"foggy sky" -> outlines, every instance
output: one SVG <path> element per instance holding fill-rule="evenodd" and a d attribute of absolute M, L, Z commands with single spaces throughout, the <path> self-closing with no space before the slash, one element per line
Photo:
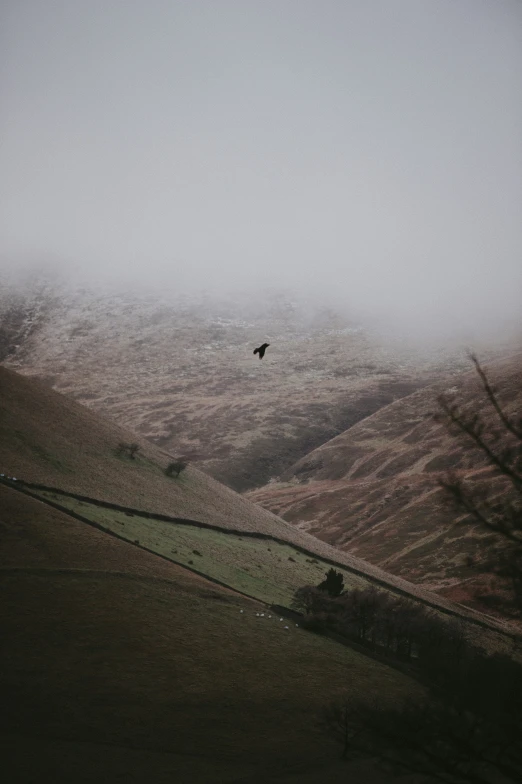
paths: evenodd
<path fill-rule="evenodd" d="M 177 290 L 205 287 L 256 289 L 257 285 L 291 286 L 331 297 L 353 309 L 421 328 L 441 322 L 459 327 L 519 318 L 522 281 L 522 3 L 515 0 L 6 0 L 1 6 L 0 265 L 47 259 L 73 270 L 175 286 Z"/>

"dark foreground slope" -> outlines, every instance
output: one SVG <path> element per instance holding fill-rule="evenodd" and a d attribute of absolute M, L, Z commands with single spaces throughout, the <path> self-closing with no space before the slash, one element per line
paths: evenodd
<path fill-rule="evenodd" d="M 0 560 L 2 645 L 0 651 L 1 727 L 2 769 L 10 782 L 171 782 L 287 781 L 287 773 L 308 770 L 315 782 L 330 780 L 335 773 L 337 751 L 317 728 L 317 713 L 323 703 L 343 689 L 355 696 L 395 702 L 420 690 L 406 677 L 351 650 L 296 628 L 256 617 L 257 605 L 138 548 L 95 530 L 9 488 L 0 485 Z M 354 768 L 352 773 L 376 784 L 385 780 L 369 769 Z"/>
<path fill-rule="evenodd" d="M 437 394 L 444 393 L 455 399 L 470 402 L 477 411 L 488 414 L 484 393 L 473 371 L 413 394 L 386 407 L 304 457 L 285 474 L 281 482 L 247 494 L 249 498 L 317 537 L 406 579 L 459 601 L 482 607 L 480 597 L 502 589 L 489 570 L 492 541 L 490 533 L 465 522 L 459 512 L 449 507 L 437 481 L 450 469 L 471 481 L 480 479 L 488 470 L 484 455 L 449 433 L 445 425 L 434 420 L 433 413 L 437 411 Z M 522 355 L 491 364 L 488 371 L 507 412 L 516 413 L 522 404 Z"/>

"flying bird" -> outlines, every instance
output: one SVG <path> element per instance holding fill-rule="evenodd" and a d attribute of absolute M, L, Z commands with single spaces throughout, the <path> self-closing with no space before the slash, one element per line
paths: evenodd
<path fill-rule="evenodd" d="M 259 359 L 263 359 L 266 350 L 269 346 L 271 344 L 267 343 L 263 343 L 260 347 L 254 349 L 253 353 L 255 354 L 258 353 L 259 355 Z"/>

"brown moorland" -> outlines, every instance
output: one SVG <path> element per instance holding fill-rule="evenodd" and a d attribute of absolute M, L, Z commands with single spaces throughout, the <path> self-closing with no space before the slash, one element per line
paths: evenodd
<path fill-rule="evenodd" d="M 447 427 L 432 417 L 438 408 L 436 397 L 441 393 L 473 405 L 487 417 L 495 416 L 489 407 L 474 370 L 416 392 L 384 408 L 302 458 L 275 483 L 247 494 L 249 498 L 324 541 L 428 589 L 481 609 L 485 609 L 484 596 L 506 596 L 503 584 L 491 574 L 487 564 L 493 547 L 500 546 L 492 533 L 478 527 L 446 504 L 446 495 L 437 482 L 450 469 L 472 481 L 490 476 L 484 455 L 459 438 L 449 433 Z M 488 372 L 508 413 L 520 411 L 522 382 L 522 354 L 487 365 Z"/>
<path fill-rule="evenodd" d="M 45 379 L 48 384 L 173 453 L 190 455 L 206 472 L 239 491 L 262 486 L 308 452 L 384 406 L 466 365 L 461 351 L 415 347 L 384 341 L 332 308 L 320 306 L 290 293 L 262 292 L 227 298 L 209 297 L 180 298 L 168 292 L 114 292 L 71 287 L 57 281 L 15 289 L 6 285 L 0 291 L 0 360 L 21 373 Z M 271 344 L 262 362 L 253 353 L 253 348 L 266 340 Z"/>

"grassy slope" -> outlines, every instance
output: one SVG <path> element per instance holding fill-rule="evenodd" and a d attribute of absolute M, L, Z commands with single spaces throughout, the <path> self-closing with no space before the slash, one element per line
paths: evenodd
<path fill-rule="evenodd" d="M 146 548 L 226 584 L 237 590 L 255 597 L 262 601 L 290 606 L 295 590 L 302 585 L 320 583 L 330 565 L 318 558 L 311 557 L 288 544 L 205 528 L 150 519 L 102 507 L 55 493 L 42 491 L 37 494 L 56 502 L 72 511 L 101 525 L 106 530 Z M 367 587 L 368 581 L 347 570 L 343 570 L 346 587 Z"/>
<path fill-rule="evenodd" d="M 386 407 L 300 460 L 285 476 L 286 481 L 248 494 L 249 498 L 332 544 L 404 578 L 465 601 L 473 601 L 474 594 L 489 589 L 490 576 L 481 572 L 480 564 L 489 559 L 490 537 L 475 527 L 460 524 L 459 515 L 446 506 L 444 493 L 438 489 L 437 480 L 448 468 L 471 476 L 485 467 L 484 457 L 449 434 L 445 426 L 434 421 L 431 413 L 437 409 L 436 395 L 448 387 L 447 382 L 413 394 Z M 522 381 L 522 357 L 519 355 L 491 366 L 490 375 L 507 410 L 515 412 L 519 406 Z M 457 376 L 451 382 L 450 393 L 460 400 L 477 401 L 476 407 L 487 414 L 484 395 L 473 372 Z"/>
<path fill-rule="evenodd" d="M 37 494 L 42 498 L 54 502 L 132 543 L 138 542 L 140 546 L 244 594 L 270 604 L 277 604 L 290 607 L 295 590 L 302 585 L 319 583 L 331 565 L 319 557 L 313 557 L 287 544 L 268 539 L 247 536 L 215 529 L 161 521 L 102 507 L 52 492 L 41 491 Z M 491 650 L 509 652 L 512 645 L 511 636 L 499 630 L 505 628 L 500 624 L 491 624 L 490 628 L 474 624 L 466 624 L 466 634 L 473 643 Z M 371 580 L 342 568 L 346 589 L 366 588 L 374 584 Z M 378 590 L 386 590 L 380 584 Z"/>
<path fill-rule="evenodd" d="M 444 606 L 452 605 L 379 569 L 310 536 L 198 471 L 190 467 L 177 480 L 167 478 L 162 471 L 169 461 L 168 455 L 141 439 L 141 455 L 135 460 L 115 456 L 115 450 L 120 441 L 140 441 L 135 436 L 42 384 L 0 367 L 0 472 L 134 508 L 188 518 L 241 531 L 257 531 L 277 537 L 380 579 L 384 579 Z"/>
<path fill-rule="evenodd" d="M 4 545 L 0 553 L 0 575 L 3 599 L 0 615 L 4 643 L 0 653 L 0 686 L 3 697 L 3 770 L 13 771 L 10 781 L 34 781 L 35 767 L 19 750 L 28 748 L 27 736 L 35 738 L 34 749 L 39 751 L 37 781 L 62 781 L 70 771 L 78 782 L 100 780 L 112 781 L 119 775 L 139 781 L 181 780 L 195 782 L 269 781 L 295 766 L 330 766 L 335 749 L 322 737 L 315 723 L 320 704 L 344 690 L 371 700 L 393 701 L 420 691 L 408 678 L 355 652 L 294 627 L 285 632 L 281 623 L 255 617 L 256 604 L 214 585 L 131 545 L 114 539 L 10 489 L 0 486 L 0 523 Z M 129 757 L 121 752 L 127 745 L 133 749 Z"/>
<path fill-rule="evenodd" d="M 29 480 L 57 486 L 114 502 L 158 512 L 193 518 L 233 527 L 242 526 L 248 529 L 286 527 L 284 523 L 196 470 L 189 468 L 179 481 L 168 478 L 162 473 L 170 458 L 159 449 L 35 380 L 26 378 L 0 367 L 0 471 Z M 119 457 L 114 453 L 121 441 L 137 441 L 142 446 L 137 460 Z"/>

